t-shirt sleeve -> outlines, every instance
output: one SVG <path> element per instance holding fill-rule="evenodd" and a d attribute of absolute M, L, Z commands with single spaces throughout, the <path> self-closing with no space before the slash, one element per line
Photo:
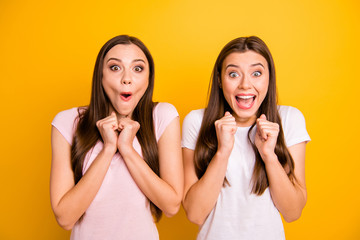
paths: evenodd
<path fill-rule="evenodd" d="M 173 105 L 168 103 L 160 102 L 155 107 L 153 113 L 153 117 L 155 125 L 155 129 L 156 139 L 158 141 L 167 127 L 172 121 L 175 118 L 179 116 L 179 115 L 176 109 Z"/>
<path fill-rule="evenodd" d="M 71 108 L 73 109 L 66 110 L 58 113 L 55 117 L 52 122 L 52 126 L 53 126 L 63 135 L 67 142 L 71 145 L 72 143 L 73 136 L 76 128 L 75 126 L 75 122 L 77 118 L 78 114 L 78 108 Z"/>
<path fill-rule="evenodd" d="M 181 145 L 183 148 L 187 148 L 193 150 L 195 150 L 196 144 L 198 137 L 202 121 L 204 110 L 205 109 L 200 109 L 198 110 L 194 110 L 189 113 L 185 118 L 183 122 L 182 129 L 182 138 Z"/>
<path fill-rule="evenodd" d="M 285 106 L 280 106 L 279 112 L 281 116 L 282 120 L 283 128 L 287 147 L 303 142 L 307 143 L 311 140 L 309 135 L 306 129 L 305 119 L 302 113 L 297 109 L 293 107 Z"/>

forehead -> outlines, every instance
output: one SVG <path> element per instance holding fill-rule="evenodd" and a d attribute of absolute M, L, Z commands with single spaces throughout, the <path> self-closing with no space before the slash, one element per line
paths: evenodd
<path fill-rule="evenodd" d="M 110 58 L 115 58 L 119 59 L 123 61 L 127 60 L 131 61 L 135 59 L 141 59 L 145 61 L 147 64 L 147 59 L 144 53 L 139 47 L 134 44 L 117 44 L 108 51 L 104 59 L 105 61 Z"/>
<path fill-rule="evenodd" d="M 265 58 L 261 55 L 251 50 L 244 52 L 234 52 L 228 55 L 224 60 L 222 65 L 223 69 L 230 64 L 235 65 L 241 67 L 248 67 L 252 65 L 257 63 L 261 63 L 266 69 L 267 67 L 267 62 Z"/>

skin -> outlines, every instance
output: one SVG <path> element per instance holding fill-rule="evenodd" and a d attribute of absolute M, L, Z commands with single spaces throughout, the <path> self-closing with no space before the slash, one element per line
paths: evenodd
<path fill-rule="evenodd" d="M 257 120 L 256 114 L 267 93 L 269 82 L 269 72 L 268 65 L 265 58 L 258 54 L 252 51 L 247 51 L 243 53 L 235 52 L 228 55 L 225 59 L 222 65 L 221 84 L 225 98 L 232 110 L 232 113 L 226 112 L 224 116 L 215 122 L 215 126 L 218 143 L 218 148 L 206 171 L 202 178 L 198 179 L 195 172 L 194 161 L 194 151 L 183 147 L 183 152 L 185 175 L 185 184 L 183 202 L 184 208 L 190 221 L 201 226 L 215 205 L 224 181 L 229 157 L 231 153 L 234 143 L 234 137 L 237 127 L 241 127 L 250 126 L 256 122 L 257 130 L 255 137 L 255 144 L 259 151 L 265 164 L 265 168 L 268 176 L 270 193 L 273 201 L 275 205 L 286 221 L 290 222 L 299 218 L 305 205 L 307 196 L 305 182 L 305 143 L 300 143 L 289 147 L 289 151 L 293 158 L 295 165 L 295 175 L 298 181 L 295 185 L 290 181 L 284 169 L 279 162 L 277 157 L 274 151 L 276 144 L 279 128 L 278 124 L 268 121 L 263 113 Z M 237 97 L 240 94 L 255 96 L 254 101 L 249 109 L 245 109 L 238 104 Z"/>
<path fill-rule="evenodd" d="M 134 44 L 129 45 L 116 45 L 105 55 L 102 81 L 105 91 L 113 106 L 109 116 L 100 120 L 96 124 L 104 143 L 103 148 L 79 182 L 75 186 L 70 161 L 70 145 L 56 128 L 52 127 L 52 163 L 50 183 L 50 193 L 52 207 L 59 225 L 68 230 L 72 228 L 89 206 L 99 190 L 114 155 L 118 150 L 136 183 L 145 195 L 168 216 L 173 216 L 179 209 L 183 192 L 183 171 L 180 142 L 180 125 L 178 116 L 167 127 L 158 142 L 160 177 L 155 174 L 131 145 L 141 124 L 131 119 L 132 113 L 138 102 L 146 90 L 148 85 L 149 69 L 147 60 L 143 52 Z M 132 93 L 131 99 L 123 101 L 120 94 L 125 91 Z"/>
<path fill-rule="evenodd" d="M 149 83 L 149 65 L 145 55 L 140 48 L 133 44 L 125 45 L 119 44 L 110 49 L 106 55 L 104 60 L 103 77 L 102 81 L 103 87 L 112 104 L 113 108 L 118 118 L 131 117 L 132 113 L 140 99 L 144 95 Z M 128 101 L 124 101 L 121 97 L 121 93 L 131 93 L 131 97 Z"/>

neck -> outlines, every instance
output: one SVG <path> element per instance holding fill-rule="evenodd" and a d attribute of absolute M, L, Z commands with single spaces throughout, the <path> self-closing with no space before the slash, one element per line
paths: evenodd
<path fill-rule="evenodd" d="M 132 119 L 132 112 L 126 115 L 120 113 L 115 110 L 111 104 L 109 110 L 108 116 L 109 115 L 113 112 L 115 112 L 117 117 L 117 119 L 125 118 L 129 118 Z"/>
<path fill-rule="evenodd" d="M 251 126 L 255 123 L 256 119 L 256 115 L 252 116 L 248 118 L 243 118 L 235 117 L 235 119 L 237 127 L 249 127 Z"/>

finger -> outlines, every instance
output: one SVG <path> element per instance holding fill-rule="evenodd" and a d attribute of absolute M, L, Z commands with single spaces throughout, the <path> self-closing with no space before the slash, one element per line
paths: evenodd
<path fill-rule="evenodd" d="M 261 129 L 266 129 L 270 130 L 279 131 L 279 124 L 267 121 L 268 120 L 264 120 L 258 119 L 258 127 L 259 125 Z"/>
<path fill-rule="evenodd" d="M 236 124 L 235 126 L 231 126 L 231 133 L 234 134 L 238 131 L 237 130 Z"/>
<path fill-rule="evenodd" d="M 222 121 L 234 121 L 235 123 L 235 117 L 230 114 L 228 115 L 227 115 L 223 117 L 220 119 L 217 120 L 221 122 Z"/>
<path fill-rule="evenodd" d="M 264 128 L 262 123 L 261 122 L 259 118 L 257 121 L 257 130 L 258 134 L 263 140 L 267 140 L 267 135 L 265 131 L 265 128 Z"/>
<path fill-rule="evenodd" d="M 124 129 L 124 127 L 125 127 L 123 122 L 119 120 L 118 123 L 118 128 L 120 131 Z"/>

